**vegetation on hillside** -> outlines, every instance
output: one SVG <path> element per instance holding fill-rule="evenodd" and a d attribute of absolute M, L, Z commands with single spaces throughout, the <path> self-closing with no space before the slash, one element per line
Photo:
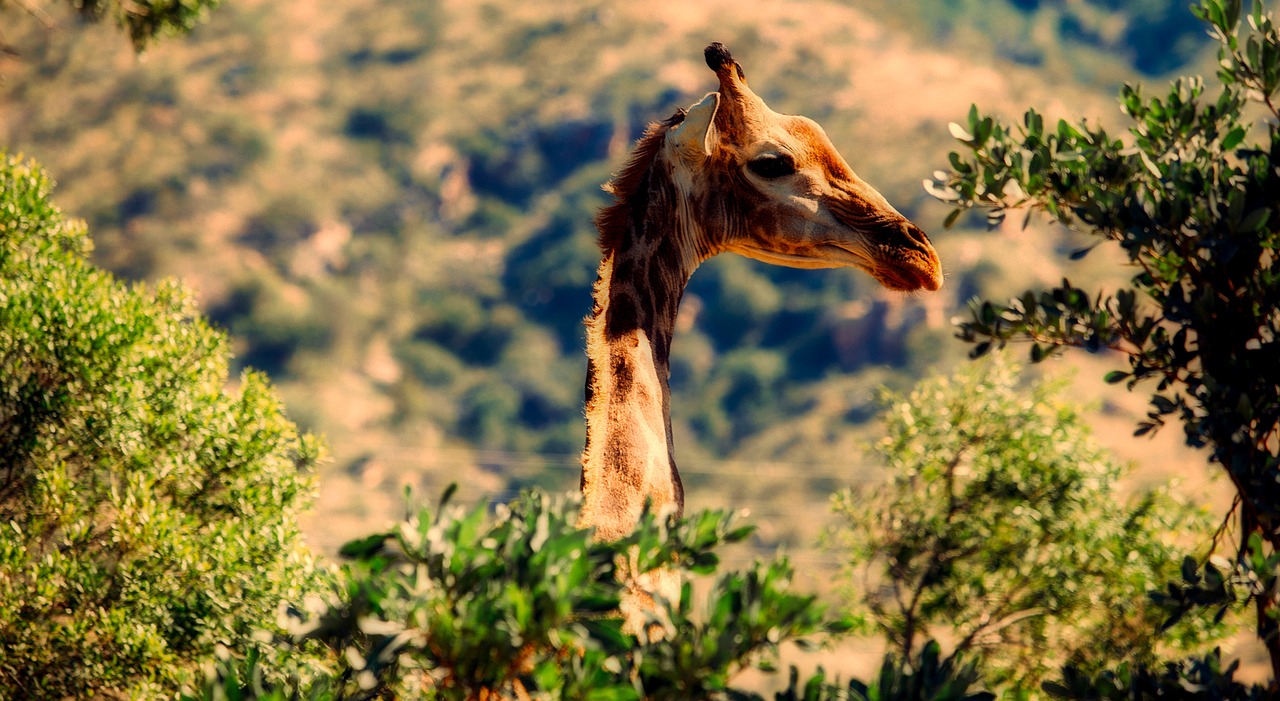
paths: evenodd
<path fill-rule="evenodd" d="M 1057 2 L 1053 0 L 966 0 L 941 4 L 912 4 L 902 9 L 926 32 L 940 40 L 956 42 L 982 52 L 993 52 L 1012 62 L 1053 71 L 1067 71 L 1086 82 L 1116 81 L 1135 71 L 1145 76 L 1162 76 L 1194 62 L 1205 43 L 1202 25 L 1187 10 L 1187 3 L 1165 0 L 1084 0 L 1080 2 Z"/>
<path fill-rule="evenodd" d="M 4 31 L 21 56 L 0 66 L 0 138 L 41 158 L 63 181 L 63 199 L 97 231 L 96 261 L 128 279 L 180 275 L 196 289 L 212 318 L 234 338 L 237 365 L 269 372 L 303 425 L 329 434 L 335 447 L 334 480 L 382 484 L 388 505 L 404 481 L 434 490 L 457 478 L 469 497 L 537 484 L 560 489 L 573 485 L 572 456 L 581 449 L 582 320 L 598 256 L 590 219 L 604 199 L 599 189 L 648 121 L 664 118 L 715 86 L 697 53 L 712 38 L 732 46 L 769 104 L 819 119 L 855 168 L 926 228 L 939 217 L 917 185 L 947 137 L 914 102 L 883 109 L 874 84 L 902 79 L 877 64 L 896 65 L 949 35 L 928 30 L 930 13 L 951 13 L 936 3 L 897 3 L 885 14 L 828 3 L 767 8 L 656 9 L 626 2 L 485 4 L 379 0 L 365 4 L 248 2 L 222 7 L 181 43 L 157 44 L 139 62 L 114 30 L 65 26 L 75 40 L 46 36 L 36 22 Z M 874 410 L 870 388 L 886 381 L 903 388 L 923 367 L 953 362 L 944 311 L 1005 278 L 1023 284 L 1046 282 L 1036 267 L 996 258 L 948 264 L 948 287 L 933 299 L 883 295 L 869 279 L 847 272 L 793 271 L 723 256 L 693 277 L 673 351 L 674 418 L 682 459 L 691 466 L 727 458 L 803 463 L 810 477 L 786 484 L 789 503 L 821 501 Z M 956 74 L 925 89 L 984 81 L 934 55 L 909 62 Z M 969 16 L 1020 19 L 1045 13 L 1000 0 Z M 1085 2 L 1139 32 L 1148 14 Z M 982 234 L 972 230 L 937 243 L 949 261 Z M 901 36 L 878 34 L 875 14 L 893 22 L 915 22 Z M 1113 44 L 1085 42 L 1077 55 L 1108 56 Z M 483 458 L 448 457 L 455 448 L 482 448 Z M 1021 95 L 1029 79 L 1000 89 Z M 781 504 L 774 490 L 743 480 Z"/>

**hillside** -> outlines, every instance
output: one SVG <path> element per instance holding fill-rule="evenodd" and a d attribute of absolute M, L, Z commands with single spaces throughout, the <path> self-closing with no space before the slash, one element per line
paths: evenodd
<path fill-rule="evenodd" d="M 749 507 L 762 527 L 757 548 L 787 544 L 818 573 L 831 562 L 813 549 L 831 490 L 871 474 L 875 386 L 896 386 L 959 361 L 966 349 L 951 340 L 949 320 L 974 293 L 1009 294 L 1068 275 L 1083 282 L 1124 272 L 1097 258 L 1070 265 L 1013 225 L 990 234 L 978 219 L 942 232 L 943 211 L 918 184 L 944 163 L 952 142 L 945 124 L 962 118 L 972 101 L 1014 117 L 1032 103 L 1051 115 L 1115 120 L 1114 91 L 1121 80 L 1204 63 L 1182 4 L 973 0 L 959 4 L 818 1 L 677 4 L 356 0 L 244 1 L 226 4 L 189 38 L 163 43 L 139 58 L 110 28 L 81 26 L 48 4 L 60 27 L 51 33 L 10 5 L 0 10 L 13 56 L 0 59 L 0 144 L 40 160 L 60 181 L 58 201 L 91 224 L 99 262 L 127 278 L 179 277 L 192 287 L 215 320 L 233 332 L 242 364 L 269 371 L 298 422 L 327 435 L 334 450 L 310 534 L 323 549 L 401 513 L 404 484 L 426 499 L 456 480 L 467 499 L 504 500 L 525 484 L 574 489 L 581 438 L 581 326 L 598 257 L 590 217 L 605 200 L 599 189 L 647 122 L 667 116 L 715 87 L 700 51 L 712 39 L 731 46 L 754 86 L 774 108 L 819 119 L 854 168 L 932 235 L 949 278 L 942 292 L 924 297 L 886 294 L 859 272 L 783 270 L 732 257 L 713 260 L 696 274 L 686 295 L 672 368 L 677 446 L 692 505 Z M 1103 431 L 1126 435 L 1137 404 L 1119 398 L 1098 416 Z M 1170 434 L 1145 463 L 1186 465 Z M 1081 359 L 1090 387 L 1106 360 Z"/>

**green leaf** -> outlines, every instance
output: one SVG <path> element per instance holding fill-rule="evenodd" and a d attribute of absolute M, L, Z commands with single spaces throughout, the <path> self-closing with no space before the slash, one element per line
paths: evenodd
<path fill-rule="evenodd" d="M 1199 565 L 1195 558 L 1187 555 L 1182 561 L 1180 570 L 1182 578 L 1186 582 L 1194 584 L 1200 582 L 1200 577 L 1198 573 L 1199 569 Z"/>
<path fill-rule="evenodd" d="M 1186 611 L 1180 609 L 1173 612 L 1163 621 L 1160 627 L 1161 632 L 1167 631 L 1183 619 L 1186 615 Z"/>
<path fill-rule="evenodd" d="M 448 504 L 456 494 L 458 489 L 458 483 L 452 481 L 443 491 L 437 505 L 437 512 L 442 511 Z"/>
<path fill-rule="evenodd" d="M 364 560 L 379 554 L 383 552 L 385 544 L 390 534 L 380 533 L 347 542 L 339 549 L 339 555 L 349 559 Z"/>
<path fill-rule="evenodd" d="M 1230 150 L 1234 148 L 1243 141 L 1246 131 L 1245 126 L 1237 126 L 1225 135 L 1220 143 L 1223 150 Z"/>
<path fill-rule="evenodd" d="M 1071 688 L 1064 685 L 1056 681 L 1051 680 L 1043 683 L 1041 687 L 1044 692 L 1053 698 L 1066 699 L 1074 699 L 1076 696 Z"/>
<path fill-rule="evenodd" d="M 1244 232 L 1256 232 L 1262 230 L 1267 224 L 1270 218 L 1271 210 L 1270 208 L 1263 207 L 1255 209 L 1245 216 L 1239 225 L 1239 229 Z"/>
<path fill-rule="evenodd" d="M 1069 255 L 1069 259 L 1073 261 L 1081 260 L 1085 257 L 1101 243 L 1096 243 L 1089 246 L 1072 251 Z"/>
<path fill-rule="evenodd" d="M 1139 150 L 1138 155 L 1140 160 L 1145 169 L 1155 177 L 1159 179 L 1163 175 L 1157 165 L 1146 152 Z"/>

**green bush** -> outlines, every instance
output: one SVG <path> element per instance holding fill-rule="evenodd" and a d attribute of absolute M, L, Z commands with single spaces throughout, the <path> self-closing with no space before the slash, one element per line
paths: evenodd
<path fill-rule="evenodd" d="M 320 573 L 301 544 L 295 518 L 312 491 L 307 471 L 322 451 L 316 439 L 298 434 L 263 377 L 249 372 L 229 391 L 227 340 L 197 314 L 191 297 L 174 284 L 129 288 L 86 261 L 91 244 L 82 223 L 65 218 L 49 199 L 52 184 L 37 166 L 0 154 L 0 531 L 0 694 L 30 699 L 109 694 L 153 695 L 173 691 L 217 643 L 243 645 L 254 628 L 274 619 L 281 601 L 297 599 Z"/>
<path fill-rule="evenodd" d="M 859 586 L 853 604 L 900 654 L 915 654 L 931 636 L 951 640 L 953 653 L 973 653 L 988 687 L 1004 687 L 1012 698 L 1035 692 L 1042 680 L 1066 662 L 1092 674 L 1124 660 L 1150 664 L 1168 652 L 1193 650 L 1221 631 L 1202 615 L 1158 635 L 1166 613 L 1146 596 L 1177 574 L 1181 559 L 1176 537 L 1209 538 L 1207 516 L 1156 491 L 1126 497 L 1117 481 L 1125 470 L 1091 439 L 1081 409 L 1062 398 L 1063 383 L 1035 383 L 1027 391 L 1017 387 L 1017 369 L 1003 363 L 986 363 L 922 382 L 907 395 L 887 395 L 886 435 L 879 447 L 889 467 L 886 481 L 836 495 L 835 504 L 845 523 L 832 533 Z"/>
<path fill-rule="evenodd" d="M 555 497 L 532 491 L 494 513 L 450 504 L 448 491 L 437 510 L 424 510 L 388 531 L 349 543 L 341 553 L 352 560 L 337 591 L 280 644 L 285 648 L 304 640 L 324 640 L 340 663 L 332 674 L 310 680 L 268 681 L 256 650 L 239 660 L 225 652 L 208 667 L 205 686 L 187 701 L 411 698 L 434 699 L 752 700 L 764 697 L 737 684 L 737 674 L 752 667 L 774 672 L 782 644 L 794 643 L 808 650 L 816 640 L 848 630 L 851 621 L 828 616 L 814 597 L 790 591 L 791 567 L 783 560 L 757 564 L 745 571 L 719 574 L 696 604 L 688 578 L 717 571 L 719 547 L 748 538 L 753 529 L 720 512 L 703 512 L 685 519 L 644 516 L 633 535 L 612 543 L 594 541 L 591 531 L 577 528 L 579 496 Z M 972 665 L 941 657 L 932 642 L 910 657 L 889 655 L 873 682 L 828 680 L 822 670 L 803 680 L 793 667 L 787 684 L 772 696 L 780 701 L 987 701 L 991 694 L 969 691 L 979 678 Z M 677 601 L 658 600 L 639 635 L 631 633 L 616 612 L 629 587 L 625 572 L 671 567 L 686 578 Z"/>

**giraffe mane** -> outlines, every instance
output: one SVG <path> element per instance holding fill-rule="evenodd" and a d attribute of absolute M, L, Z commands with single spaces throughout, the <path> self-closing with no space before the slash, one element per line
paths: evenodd
<path fill-rule="evenodd" d="M 664 141 L 667 132 L 684 120 L 686 113 L 683 108 L 665 120 L 650 123 L 636 144 L 626 164 L 602 188 L 614 196 L 614 202 L 603 207 L 595 218 L 599 246 L 606 254 L 616 251 L 622 242 L 636 206 L 644 206 L 643 197 L 637 200 L 636 196 L 646 184 L 646 177 Z M 642 211 L 637 216 L 644 216 Z"/>

